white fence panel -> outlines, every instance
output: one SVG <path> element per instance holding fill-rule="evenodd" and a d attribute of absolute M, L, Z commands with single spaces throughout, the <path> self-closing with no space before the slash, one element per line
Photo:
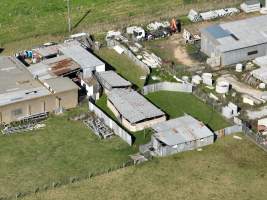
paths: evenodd
<path fill-rule="evenodd" d="M 193 88 L 192 84 L 188 83 L 180 83 L 164 82 L 160 82 L 162 83 L 158 83 L 145 86 L 142 91 L 143 94 L 146 95 L 150 93 L 156 92 L 159 91 L 165 91 L 182 92 L 191 93 L 193 92 Z"/>
<path fill-rule="evenodd" d="M 103 119 L 105 124 L 111 129 L 115 132 L 114 133 L 120 137 L 126 142 L 130 145 L 132 145 L 132 136 L 123 129 L 114 121 L 110 118 L 100 109 L 93 103 L 89 101 L 89 109 L 90 111 L 95 113 L 99 118 Z"/>

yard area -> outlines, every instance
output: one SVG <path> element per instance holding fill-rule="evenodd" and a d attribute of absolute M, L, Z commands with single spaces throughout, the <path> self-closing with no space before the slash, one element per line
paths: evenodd
<path fill-rule="evenodd" d="M 68 117 L 87 111 L 87 104 L 76 109 L 67 112 L 61 116 L 52 116 L 45 122 L 46 126 L 44 129 L 16 135 L 8 136 L 0 136 L 0 197 L 3 197 L 12 195 L 13 197 L 19 192 L 33 191 L 37 188 L 43 189 L 47 185 L 51 186 L 53 182 L 60 182 L 69 181 L 71 177 L 83 177 L 91 173 L 103 172 L 110 168 L 121 166 L 125 162 L 129 160 L 129 156 L 134 150 L 118 137 L 115 137 L 109 140 L 100 140 L 88 129 L 81 122 L 69 121 Z"/>
<path fill-rule="evenodd" d="M 79 200 L 88 199 L 105 199 L 118 200 L 122 199 L 137 200 L 135 199 L 145 200 L 149 199 L 158 200 L 166 199 L 171 200 L 183 199 L 198 200 L 204 200 L 208 199 L 219 200 L 228 199 L 226 200 L 249 199 L 266 200 L 266 194 L 267 154 L 253 144 L 241 134 L 242 140 L 235 140 L 232 135 L 217 141 L 214 145 L 206 146 L 201 152 L 193 151 L 186 152 L 167 157 L 153 160 L 138 166 L 131 167 L 93 178 L 93 179 L 84 181 L 34 195 L 25 198 L 25 200 L 70 200 L 75 199 Z"/>
<path fill-rule="evenodd" d="M 194 96 L 190 94 L 175 92 L 160 91 L 160 92 L 151 93 L 147 95 L 147 98 L 153 103 L 163 110 L 164 112 L 168 114 L 170 118 L 175 118 L 181 116 L 185 113 L 189 114 L 203 122 L 207 125 L 213 130 L 215 131 L 228 126 L 229 125 L 220 114 L 216 111 L 215 111 L 210 107 L 202 102 Z"/>
<path fill-rule="evenodd" d="M 145 76 L 146 76 L 146 72 L 138 66 L 125 55 L 120 55 L 112 49 L 104 48 L 97 52 L 100 57 L 104 60 L 113 68 L 117 71 L 117 73 L 132 83 L 138 88 L 142 88 L 144 86 L 145 80 L 146 79 L 140 79 L 140 77 Z"/>

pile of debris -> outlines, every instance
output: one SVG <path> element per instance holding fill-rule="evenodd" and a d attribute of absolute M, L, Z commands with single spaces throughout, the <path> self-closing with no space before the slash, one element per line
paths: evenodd
<path fill-rule="evenodd" d="M 161 58 L 152 53 L 149 52 L 145 50 L 141 44 L 134 40 L 130 41 L 118 31 L 118 32 L 113 31 L 109 31 L 106 37 L 106 40 L 109 47 L 114 49 L 118 54 L 124 54 L 136 64 L 142 67 L 143 68 L 147 68 L 146 72 L 147 71 L 149 72 L 151 68 L 159 68 L 162 66 L 162 62 Z M 127 29 L 127 33 L 131 33 L 137 30 L 141 32 L 136 33 L 137 36 L 138 34 L 141 38 L 143 33 L 140 27 L 130 27 L 128 28 Z"/>
<path fill-rule="evenodd" d="M 24 124 L 16 126 L 9 125 L 7 126 L 1 131 L 3 135 L 9 135 L 17 133 L 21 133 L 35 130 L 42 128 L 43 128 L 47 125 L 43 124 L 33 123 L 27 123 L 29 124 Z"/>
<path fill-rule="evenodd" d="M 192 9 L 190 11 L 188 15 L 188 19 L 193 22 L 196 22 L 210 20 L 223 17 L 230 16 L 236 14 L 240 12 L 240 10 L 236 8 L 225 8 L 223 9 L 213 10 L 205 12 L 199 13 L 196 11 Z"/>
<path fill-rule="evenodd" d="M 95 117 L 91 117 L 83 121 L 86 126 L 92 130 L 99 138 L 103 139 L 107 139 L 113 136 L 114 134 L 112 130 L 108 127 L 105 124 L 102 119 Z"/>

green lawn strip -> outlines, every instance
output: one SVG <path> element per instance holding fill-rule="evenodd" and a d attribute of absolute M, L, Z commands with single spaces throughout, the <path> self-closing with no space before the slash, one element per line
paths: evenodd
<path fill-rule="evenodd" d="M 191 115 L 196 118 L 202 121 L 207 125 L 213 130 L 215 131 L 228 126 L 229 125 L 219 113 L 201 101 L 191 94 L 181 93 L 177 92 L 173 92 L 161 91 L 162 92 L 151 93 L 146 96 L 149 100 L 160 108 L 170 116 L 170 118 L 174 118 L 182 116 L 186 113 Z"/>

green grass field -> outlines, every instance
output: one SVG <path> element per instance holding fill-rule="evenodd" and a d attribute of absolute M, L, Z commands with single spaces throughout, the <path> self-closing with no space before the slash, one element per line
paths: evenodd
<path fill-rule="evenodd" d="M 128 155 L 135 151 L 118 137 L 115 137 L 109 140 L 100 140 L 88 129 L 80 122 L 69 121 L 68 116 L 77 114 L 82 111 L 84 112 L 88 109 L 82 108 L 78 108 L 68 112 L 62 116 L 53 116 L 45 122 L 46 128 L 18 135 L 6 136 L 0 136 L 0 197 L 12 195 L 14 197 L 16 193 L 29 191 L 33 192 L 38 186 L 41 190 L 47 185 L 51 186 L 53 182 L 58 182 L 69 181 L 70 177 L 82 177 L 92 173 L 102 172 L 110 168 L 117 167 L 130 159 Z"/>
<path fill-rule="evenodd" d="M 105 31 L 125 27 L 126 25 L 147 23 L 151 21 L 177 16 L 186 15 L 192 7 L 199 9 L 205 10 L 217 7 L 221 7 L 238 4 L 242 0 L 225 0 L 219 4 L 213 0 L 151 0 L 147 1 L 143 0 L 119 0 L 115 1 L 107 0 L 71 0 L 71 15 L 73 32 L 87 31 L 91 33 L 99 34 Z M 14 52 L 20 49 L 29 48 L 33 45 L 37 45 L 46 41 L 53 40 L 58 40 L 61 36 L 68 35 L 67 30 L 67 10 L 66 1 L 62 0 L 35 0 L 35 2 L 23 0 L 0 0 L 0 46 L 7 48 L 8 53 Z"/>
<path fill-rule="evenodd" d="M 250 200 L 248 199 L 262 200 L 266 200 L 267 168 L 267 154 L 253 144 L 241 135 L 244 140 L 236 140 L 229 136 L 218 141 L 214 144 L 204 148 L 202 152 L 193 151 L 181 153 L 170 157 L 155 159 L 147 163 L 137 166 L 117 171 L 85 181 L 42 193 L 25 198 L 25 200 L 71 200 L 75 199 L 80 200 L 91 199 L 100 200 L 104 199 L 117 200 L 122 200 L 126 199 L 131 200 L 145 200 L 149 199 L 158 200 L 166 199 L 171 200 L 183 199 L 190 200 L 205 200 L 209 199 L 216 200 Z"/>
<path fill-rule="evenodd" d="M 190 94 L 174 92 L 170 92 L 162 91 L 161 92 L 151 93 L 146 96 L 149 100 L 160 108 L 172 118 L 175 118 L 184 115 L 185 113 L 189 114 L 198 119 L 202 121 L 207 125 L 213 130 L 215 131 L 228 126 L 229 125 L 219 113 L 215 111 L 210 107 L 202 102 L 194 96 Z"/>

